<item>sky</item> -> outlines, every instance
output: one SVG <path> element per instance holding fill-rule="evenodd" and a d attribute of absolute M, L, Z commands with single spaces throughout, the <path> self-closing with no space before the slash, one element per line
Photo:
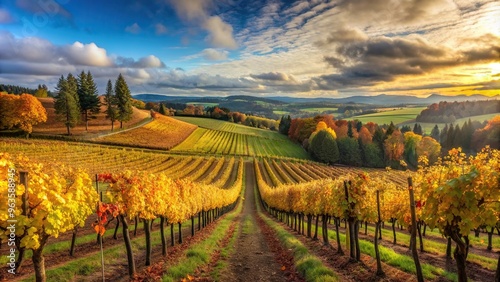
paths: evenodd
<path fill-rule="evenodd" d="M 46 84 L 52 91 L 60 76 L 89 70 L 96 80 L 100 93 L 104 93 L 106 83 L 110 78 L 114 84 L 119 72 L 123 74 L 133 94 L 146 93 L 186 96 L 218 96 L 237 95 L 315 97 L 341 97 L 379 94 L 425 96 L 433 94 L 454 95 L 482 94 L 492 96 L 500 93 L 500 1 L 438 0 L 349 0 L 327 1 L 317 0 L 299 1 L 259 0 L 105 0 L 1 0 L 0 5 L 0 83 L 36 88 L 37 84 Z"/>

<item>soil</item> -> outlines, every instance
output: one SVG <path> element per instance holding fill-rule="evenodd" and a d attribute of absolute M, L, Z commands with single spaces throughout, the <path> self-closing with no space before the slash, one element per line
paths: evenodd
<path fill-rule="evenodd" d="M 234 253 L 229 260 L 229 265 L 222 274 L 221 281 L 303 281 L 293 267 L 293 260 L 289 251 L 282 248 L 280 242 L 272 239 L 277 238 L 271 229 L 260 220 L 258 218 L 255 202 L 254 189 L 256 185 L 254 168 L 252 162 L 246 162 L 245 165 L 246 176 L 245 180 L 246 187 L 242 212 L 237 219 L 240 226 L 240 230 L 236 241 Z"/>

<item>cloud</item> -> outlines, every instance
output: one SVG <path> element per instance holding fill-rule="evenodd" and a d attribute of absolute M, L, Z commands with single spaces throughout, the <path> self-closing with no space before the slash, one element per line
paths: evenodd
<path fill-rule="evenodd" d="M 224 50 L 219 50 L 211 48 L 206 48 L 208 49 L 204 49 L 201 53 L 202 54 L 204 59 L 213 61 L 222 60 L 226 60 L 228 57 L 229 52 Z"/>
<path fill-rule="evenodd" d="M 99 47 L 94 43 L 87 44 L 83 44 L 77 41 L 71 45 L 62 46 L 61 50 L 66 59 L 69 64 L 81 65 L 94 66 L 102 66 L 100 67 L 110 66 L 113 64 L 112 60 L 108 57 L 105 49 Z"/>
<path fill-rule="evenodd" d="M 126 32 L 134 34 L 137 34 L 141 32 L 141 27 L 137 24 L 139 23 L 135 23 L 131 25 L 126 27 L 125 30 Z"/>
<path fill-rule="evenodd" d="M 168 31 L 167 27 L 160 23 L 157 23 L 155 26 L 155 34 L 158 35 L 162 35 L 167 33 Z"/>
<path fill-rule="evenodd" d="M 276 72 L 271 72 L 267 73 L 264 73 L 255 75 L 255 74 L 249 75 L 253 78 L 256 79 L 274 81 L 296 81 L 296 79 L 291 75 L 287 75 L 286 73 Z"/>
<path fill-rule="evenodd" d="M 339 45 L 336 50 L 337 55 L 325 56 L 325 61 L 338 71 L 336 73 L 322 76 L 316 80 L 321 89 L 336 89 L 344 87 L 363 86 L 370 86 L 382 82 L 394 81 L 398 77 L 408 75 L 422 75 L 431 73 L 435 70 L 460 66 L 473 65 L 497 61 L 500 56 L 500 38 L 490 35 L 478 38 L 474 38 L 475 42 L 484 42 L 478 47 L 454 50 L 442 45 L 433 45 L 417 35 L 405 38 L 398 38 L 378 37 L 352 43 Z"/>
<path fill-rule="evenodd" d="M 211 16 L 207 10 L 212 7 L 212 2 L 208 0 L 193 0 L 189 1 L 179 0 L 172 0 L 170 1 L 178 16 L 183 20 L 189 23 L 195 24 L 208 32 L 206 39 L 209 44 L 215 47 L 233 49 L 237 48 L 237 44 L 233 36 L 233 27 L 229 24 L 223 21 L 220 16 Z"/>
<path fill-rule="evenodd" d="M 116 65 L 120 67 L 135 68 L 165 68 L 166 66 L 159 58 L 153 55 L 148 55 L 150 56 L 143 57 L 138 60 L 137 61 L 132 58 L 118 57 L 116 60 Z"/>
<path fill-rule="evenodd" d="M 0 8 L 0 24 L 5 24 L 13 22 L 13 19 L 8 10 Z"/>

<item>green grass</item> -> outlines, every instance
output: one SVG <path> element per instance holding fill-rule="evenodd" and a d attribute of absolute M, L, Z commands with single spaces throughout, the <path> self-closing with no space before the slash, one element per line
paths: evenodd
<path fill-rule="evenodd" d="M 461 128 L 464 123 L 470 119 L 472 121 L 477 121 L 482 123 L 482 122 L 490 120 L 494 117 L 498 115 L 500 115 L 500 113 L 493 113 L 495 114 L 490 114 L 474 116 L 458 119 L 452 124 L 456 125 L 458 124 Z M 441 130 L 445 127 L 446 123 L 419 123 L 421 122 L 417 123 L 422 126 L 422 129 L 424 133 L 430 134 L 435 125 L 437 124 L 440 130 Z M 401 124 L 400 125 L 400 126 L 404 125 L 408 125 L 412 127 L 413 128 L 415 124 L 415 122 L 406 122 Z"/>
<path fill-rule="evenodd" d="M 293 235 L 288 232 L 281 226 L 271 219 L 261 211 L 260 204 L 258 201 L 257 190 L 254 189 L 255 198 L 258 214 L 265 222 L 269 226 L 277 233 L 278 238 L 285 248 L 293 252 L 294 262 L 298 272 L 302 274 L 307 281 L 316 281 L 320 282 L 327 281 L 339 281 L 339 279 L 335 272 L 323 264 L 323 262 L 317 257 L 309 252 L 309 250 Z"/>
<path fill-rule="evenodd" d="M 264 129 L 257 128 L 225 121 L 208 118 L 188 117 L 180 116 L 176 116 L 173 118 L 189 123 L 194 124 L 202 128 L 229 132 L 261 137 L 272 139 L 281 140 L 287 139 L 287 137 L 275 131 Z"/>
<path fill-rule="evenodd" d="M 220 254 L 220 258 L 217 262 L 214 268 L 210 274 L 211 278 L 215 281 L 220 281 L 221 272 L 228 267 L 229 267 L 229 265 L 227 261 L 230 257 L 235 251 L 235 247 L 236 239 L 238 238 L 238 234 L 240 227 L 239 225 L 236 225 L 234 232 L 229 242 L 226 247 L 221 250 Z"/>
<path fill-rule="evenodd" d="M 497 263 L 497 259 L 490 258 L 478 255 L 472 253 L 468 253 L 467 261 L 476 263 L 487 269 L 494 271 L 496 270 Z M 423 237 L 424 247 L 424 251 L 440 255 L 445 256 L 446 252 L 446 244 L 426 239 L 426 237 Z M 409 247 L 410 235 L 396 231 L 396 235 L 397 243 L 401 245 Z M 392 242 L 393 236 L 392 230 L 388 230 L 384 228 L 382 231 L 382 236 L 384 239 Z M 373 235 L 375 231 L 373 226 L 368 227 L 369 234 Z M 496 241 L 500 241 L 500 238 L 496 238 L 495 237 Z M 428 229 L 425 234 L 429 235 Z M 486 246 L 483 247 L 486 249 Z M 417 240 L 418 243 L 418 237 Z"/>
<path fill-rule="evenodd" d="M 178 281 L 190 274 L 194 273 L 196 269 L 205 264 L 209 263 L 211 255 L 218 247 L 218 243 L 227 231 L 237 215 L 242 211 L 242 202 L 240 201 L 235 209 L 231 212 L 227 214 L 224 218 L 220 219 L 215 230 L 204 240 L 197 244 L 192 245 L 185 251 L 185 255 L 178 261 L 176 265 L 169 266 L 165 274 L 162 278 L 162 281 Z M 244 194 L 245 187 L 243 187 L 240 196 Z M 246 183 L 244 179 L 242 183 Z"/>
<path fill-rule="evenodd" d="M 416 270 L 414 261 L 412 257 L 395 252 L 393 249 L 379 245 L 380 256 L 382 261 L 389 265 L 400 269 L 409 273 L 416 274 Z M 426 264 L 421 262 L 422 272 L 425 279 L 434 279 L 438 276 L 442 276 L 452 281 L 458 281 L 458 277 L 456 273 L 449 272 L 441 268 L 428 264 Z M 359 242 L 361 253 L 366 254 L 375 259 L 375 253 L 374 246 L 372 242 L 360 239 Z M 331 244 L 336 244 L 336 231 L 328 229 L 328 236 L 331 241 Z M 346 245 L 345 235 L 341 233 L 339 235 L 341 243 L 344 249 L 344 253 L 346 251 L 345 247 Z M 322 234 L 322 227 L 318 225 L 318 234 Z"/>
<path fill-rule="evenodd" d="M 267 157 L 303 159 L 309 159 L 307 152 L 300 146 L 292 142 L 285 136 L 273 131 L 253 128 L 228 122 L 210 119 L 187 117 L 176 117 L 184 121 L 194 123 L 203 128 L 198 128 L 187 138 L 180 144 L 172 149 L 173 152 L 204 154 L 231 155 L 235 155 L 257 157 Z"/>
<path fill-rule="evenodd" d="M 85 280 L 86 277 L 94 273 L 101 273 L 101 257 L 100 252 L 96 251 L 96 252 L 81 258 L 69 261 L 69 262 L 54 268 L 46 269 L 46 273 L 47 281 L 75 281 L 75 277 L 80 276 L 81 280 Z M 105 264 L 105 273 L 107 266 L 121 264 L 126 256 L 126 250 L 123 244 L 123 239 L 119 239 L 120 243 L 113 247 L 107 248 L 103 251 Z M 131 241 L 134 254 L 136 257 L 139 252 L 145 252 L 145 240 L 143 236 L 136 238 L 132 237 Z M 161 244 L 160 231 L 157 227 L 151 234 L 151 242 L 152 248 Z M 81 238 L 91 237 L 91 240 L 96 240 L 96 234 L 91 234 Z M 32 276 L 22 281 L 35 281 L 35 277 Z M 190 219 L 182 225 L 186 227 L 191 225 Z M 130 223 L 129 232 L 134 231 L 134 225 Z M 105 240 L 113 240 L 111 236 L 105 238 Z M 114 228 L 113 230 L 109 230 L 106 232 L 114 232 Z M 50 250 L 50 245 L 45 248 Z M 141 222 L 138 227 L 142 228 Z M 44 249 L 44 254 L 46 253 Z M 57 245 L 58 243 L 53 244 Z"/>
<path fill-rule="evenodd" d="M 254 232 L 255 231 L 255 227 L 252 222 L 250 216 L 251 215 L 246 215 L 246 216 L 243 221 L 243 225 L 242 232 L 244 234 L 250 234 Z"/>
<path fill-rule="evenodd" d="M 352 120 L 356 119 L 364 123 L 371 122 L 376 123 L 380 125 L 385 124 L 390 124 L 391 120 L 395 125 L 410 121 L 410 120 L 415 119 L 418 114 L 427 107 L 407 107 L 409 108 L 404 108 L 390 111 L 386 111 L 370 114 L 350 117 L 349 119 Z"/>
<path fill-rule="evenodd" d="M 338 108 L 328 107 L 319 107 L 315 108 L 304 108 L 300 109 L 300 111 L 312 113 L 332 112 L 334 112 L 338 111 Z"/>
<path fill-rule="evenodd" d="M 273 113 L 279 115 L 289 115 L 290 113 L 289 111 L 279 110 L 274 110 Z"/>

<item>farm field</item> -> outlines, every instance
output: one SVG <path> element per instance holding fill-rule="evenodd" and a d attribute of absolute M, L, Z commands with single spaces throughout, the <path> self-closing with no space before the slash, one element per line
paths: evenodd
<path fill-rule="evenodd" d="M 95 141 L 99 143 L 115 145 L 123 145 L 140 147 L 158 149 L 163 149 L 168 150 L 182 142 L 185 139 L 197 128 L 195 125 L 177 120 L 169 117 L 158 114 L 154 120 L 143 126 L 130 130 L 93 139 Z"/>
<path fill-rule="evenodd" d="M 350 117 L 349 119 L 352 120 L 356 119 L 364 123 L 371 122 L 377 123 L 378 125 L 389 124 L 392 122 L 396 125 L 415 119 L 418 114 L 427 107 L 413 107 L 411 108 L 406 108 L 370 114 Z"/>
<path fill-rule="evenodd" d="M 113 146 L 54 141 L 1 138 L 0 143 L 0 151 L 14 154 L 23 153 L 31 159 L 50 163 L 56 161 L 86 169 L 89 173 L 118 172 L 128 169 L 144 170 L 150 173 L 161 173 L 169 177 L 190 180 L 196 183 L 229 189 L 244 173 L 247 189 L 256 189 L 259 181 L 271 187 L 279 187 L 283 185 L 305 183 L 315 180 L 338 178 L 350 173 L 357 174 L 365 171 L 371 178 L 382 174 L 402 190 L 407 187 L 407 172 L 337 166 L 329 166 L 307 161 L 293 161 L 282 159 L 264 158 L 256 159 L 255 163 L 228 156 L 220 157 L 180 156 L 152 150 L 126 149 Z M 194 248 L 214 236 L 223 237 L 220 232 L 225 232 L 237 242 L 245 239 L 233 231 L 239 228 L 255 230 L 258 225 L 269 226 L 260 228 L 276 228 L 297 238 L 309 251 L 311 256 L 323 256 L 327 255 L 335 260 L 343 258 L 331 250 L 326 253 L 319 250 L 319 244 L 303 236 L 304 228 L 297 232 L 297 225 L 291 227 L 275 219 L 259 220 L 266 217 L 263 210 L 259 216 L 246 213 L 238 222 L 232 215 L 228 215 L 229 220 L 223 220 L 207 229 L 198 229 L 199 235 L 191 237 L 190 232 L 191 226 L 199 226 L 200 219 L 196 217 L 182 223 L 182 237 L 188 242 L 171 248 L 169 258 L 176 258 L 182 261 L 184 256 L 181 250 Z M 57 266 L 54 258 L 67 256 L 70 236 L 66 234 L 57 239 L 53 238 L 49 241 L 46 254 L 48 258 L 47 264 L 49 277 L 60 280 L 59 269 L 64 268 L 82 279 L 98 279 L 99 264 L 95 252 L 95 237 L 89 220 L 79 232 L 78 238 L 78 261 L 68 257 L 67 262 Z M 393 246 L 390 223 L 386 222 L 381 243 L 381 251 L 383 255 L 384 269 L 392 273 L 390 277 L 414 277 L 410 257 L 407 252 L 409 237 L 406 231 L 397 229 L 398 244 Z M 425 279 L 443 281 L 456 281 L 456 273 L 445 268 L 445 259 L 443 254 L 446 244 L 436 230 L 427 230 L 425 241 L 426 253 L 421 253 L 421 261 L 427 270 Z M 486 252 L 487 241 L 485 233 L 481 233 L 479 238 L 471 238 L 473 247 L 468 259 L 471 269 L 477 270 L 471 277 L 476 281 L 481 281 L 481 277 L 490 277 L 496 268 L 496 251 L 500 251 L 500 238 L 494 235 L 492 243 L 493 252 Z M 106 277 L 126 277 L 124 249 L 119 240 L 113 240 L 111 227 L 105 234 L 106 240 L 105 255 L 107 263 L 114 270 L 106 273 Z M 360 232 L 360 243 L 362 247 L 362 261 L 369 266 L 364 275 L 373 275 L 374 271 L 373 264 L 367 263 L 374 258 L 372 242 L 370 238 L 374 233 L 374 226 L 370 224 L 366 226 L 367 233 Z M 338 264 L 327 263 L 323 265 L 342 281 L 359 277 L 353 269 L 356 264 L 349 264 L 347 269 L 339 268 Z M 143 244 L 144 232 L 138 227 L 131 224 L 130 232 L 140 231 L 133 238 L 134 253 L 142 254 L 145 250 Z M 159 259 L 161 241 L 158 232 L 159 226 L 156 221 L 152 235 L 154 249 L 157 255 L 152 258 Z M 225 258 L 229 266 L 224 271 L 236 272 L 231 260 L 241 260 L 237 252 Z M 175 264 L 166 268 L 165 277 L 173 275 L 179 279 L 192 272 L 181 274 L 175 274 Z M 337 239 L 333 223 L 327 226 L 332 243 Z M 252 267 L 261 268 L 272 268 L 269 263 L 256 261 Z M 342 225 L 339 230 L 340 240 L 345 244 L 345 229 Z M 178 240 L 177 226 L 174 233 L 166 239 Z M 108 189 L 106 185 L 101 185 L 100 191 L 104 192 Z M 245 198 L 253 201 L 253 196 L 246 194 Z M 399 261 L 406 261 L 406 265 L 397 263 L 395 257 Z M 139 268 L 142 275 L 151 275 Z M 208 255 L 216 250 L 207 248 Z M 192 243 L 190 238 L 201 238 Z M 215 131 L 200 128 L 196 130 Z M 221 249 L 227 243 L 220 243 Z M 5 263 L 3 256 L 0 262 Z"/>
<path fill-rule="evenodd" d="M 273 131 L 258 129 L 232 123 L 208 119 L 194 118 L 181 118 L 180 120 L 194 123 L 201 127 L 197 129 L 187 138 L 180 144 L 172 149 L 173 152 L 192 154 L 214 154 L 219 155 L 224 154 L 231 155 L 257 157 L 292 158 L 301 159 L 309 159 L 308 155 L 302 147 L 292 142 L 287 137 Z"/>
<path fill-rule="evenodd" d="M 267 138 L 277 140 L 287 140 L 287 137 L 278 133 L 274 131 L 252 127 L 225 121 L 207 118 L 206 118 L 176 116 L 172 118 L 196 125 L 202 128 L 214 130 L 223 131 L 254 136 L 259 137 Z"/>

